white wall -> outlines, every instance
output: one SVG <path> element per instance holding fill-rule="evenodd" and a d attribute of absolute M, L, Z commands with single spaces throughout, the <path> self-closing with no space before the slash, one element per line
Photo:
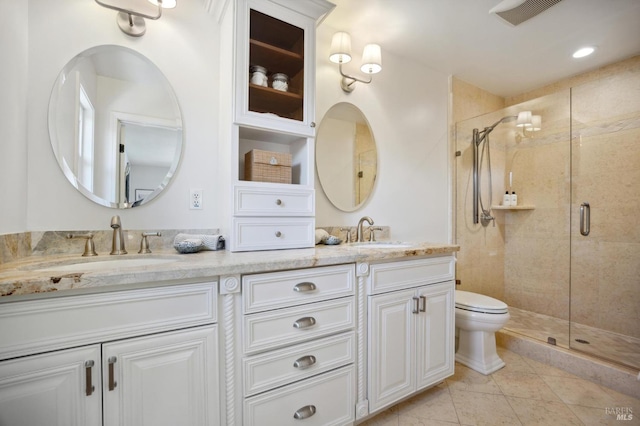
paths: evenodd
<path fill-rule="evenodd" d="M 28 19 L 29 84 L 28 107 L 28 203 L 26 224 L 17 223 L 11 227 L 19 231 L 41 230 L 108 229 L 111 215 L 120 214 L 125 228 L 147 229 L 162 228 L 212 228 L 221 226 L 215 200 L 220 192 L 216 184 L 218 96 L 218 25 L 214 16 L 206 12 L 202 1 L 181 1 L 177 8 L 165 12 L 160 20 L 154 21 L 147 20 L 147 33 L 139 38 L 132 38 L 121 32 L 115 23 L 117 13 L 88 0 L 29 0 Z M 165 75 L 174 89 L 182 110 L 185 140 L 182 161 L 175 178 L 164 192 L 149 205 L 128 210 L 114 210 L 95 204 L 80 194 L 69 184 L 57 165 L 50 146 L 47 124 L 47 110 L 52 86 L 60 70 L 75 55 L 88 48 L 104 44 L 122 45 L 138 51 L 149 58 Z M 203 210 L 188 210 L 189 188 L 204 188 Z M 3 179 L 0 183 L 4 192 L 7 184 L 16 180 Z"/>
<path fill-rule="evenodd" d="M 2 81 L 14 81 L 8 100 L 0 100 L 3 110 L 27 108 L 26 121 L 22 114 L 14 114 L 8 135 L 1 140 L 2 159 L 10 158 L 9 165 L 0 171 L 3 207 L 0 233 L 45 230 L 106 229 L 111 215 L 120 214 L 125 228 L 149 229 L 160 228 L 215 228 L 224 226 L 216 200 L 229 189 L 216 184 L 218 151 L 225 152 L 217 145 L 219 107 L 219 83 L 218 53 L 218 24 L 213 16 L 205 12 L 202 1 L 182 1 L 177 8 L 166 12 L 159 21 L 147 21 L 147 34 L 140 38 L 129 38 L 116 27 L 114 12 L 87 0 L 30 0 L 28 4 L 28 33 L 24 34 L 26 7 L 2 3 L 2 23 L 19 28 L 5 36 L 7 25 L 3 25 L 1 47 L 17 66 L 8 71 L 1 67 L 3 73 L 12 73 Z M 137 50 L 157 65 L 173 86 L 183 113 L 185 142 L 182 160 L 175 179 L 161 195 L 149 205 L 129 210 L 115 210 L 96 205 L 74 190 L 59 169 L 50 146 L 47 124 L 47 110 L 51 88 L 61 68 L 79 52 L 100 44 L 118 44 Z M 317 182 L 317 225 L 355 225 L 362 215 L 371 215 L 377 224 L 391 226 L 393 239 L 448 242 L 450 233 L 448 155 L 447 141 L 448 77 L 419 65 L 411 60 L 394 56 L 383 49 L 384 68 L 371 85 L 359 85 L 353 93 L 345 94 L 340 88 L 337 68 L 327 60 L 333 29 L 325 23 L 318 28 L 317 121 L 337 102 L 351 102 L 361 109 L 370 122 L 379 149 L 379 174 L 371 199 L 356 213 L 343 213 L 329 203 Z M 188 210 L 189 188 L 204 188 L 204 209 Z M 354 65 L 346 70 L 358 70 L 359 54 L 355 54 Z M 363 49 L 358 40 L 353 40 L 354 53 Z M 28 156 L 23 147 L 27 127 Z M 16 200 L 9 209 L 5 208 L 6 200 Z M 15 146 L 7 147 L 6 140 L 17 141 Z M 28 90 L 26 107 L 24 101 L 27 83 Z M 27 82 L 24 77 L 29 61 Z"/>
<path fill-rule="evenodd" d="M 339 102 L 350 102 L 362 110 L 371 126 L 378 150 L 379 168 L 374 190 L 368 202 L 356 212 L 346 213 L 335 208 L 327 199 L 316 176 L 316 226 L 355 225 L 363 215 L 371 216 L 378 225 L 391 226 L 391 238 L 408 241 L 423 240 L 438 242 L 450 242 L 450 203 L 447 112 L 448 108 L 448 76 L 424 67 L 409 59 L 397 57 L 386 51 L 382 43 L 383 71 L 373 77 L 373 82 L 368 85 L 357 83 L 356 90 L 349 94 L 341 91 L 338 67 L 328 60 L 331 37 L 337 29 L 330 27 L 331 16 L 318 28 L 317 65 L 317 88 L 316 117 L 318 124 L 332 105 Z M 344 72 L 363 76 L 359 70 L 360 57 L 365 41 L 352 39 L 352 62 L 344 66 Z"/>
<path fill-rule="evenodd" d="M 27 26 L 28 6 L 27 2 L 21 1 L 0 0 L 0 54 L 3 62 L 0 68 L 0 83 L 2 96 L 0 96 L 0 234 L 24 232 L 27 228 L 26 214 L 27 210 L 27 128 L 26 124 L 28 52 L 27 47 Z"/>

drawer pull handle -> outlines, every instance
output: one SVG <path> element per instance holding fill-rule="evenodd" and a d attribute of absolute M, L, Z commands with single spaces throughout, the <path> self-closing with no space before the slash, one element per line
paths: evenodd
<path fill-rule="evenodd" d="M 294 419 L 304 419 L 308 418 L 312 416 L 316 413 L 316 407 L 313 405 L 307 405 L 297 410 L 294 414 Z"/>
<path fill-rule="evenodd" d="M 316 362 L 316 357 L 312 355 L 308 355 L 300 358 L 296 360 L 293 364 L 294 368 L 303 369 L 307 368 L 315 364 Z"/>
<path fill-rule="evenodd" d="M 419 312 L 419 298 L 414 296 L 412 299 L 414 303 L 413 303 L 414 305 L 412 311 L 413 314 L 418 314 Z"/>
<path fill-rule="evenodd" d="M 296 292 L 308 292 L 315 291 L 317 288 L 315 284 L 311 282 L 304 282 L 296 284 L 292 289 Z"/>
<path fill-rule="evenodd" d="M 115 380 L 114 373 L 114 365 L 117 361 L 117 359 L 114 355 L 113 357 L 108 358 L 108 391 L 112 391 L 116 388 L 117 384 Z"/>
<path fill-rule="evenodd" d="M 311 317 L 304 317 L 295 321 L 293 325 L 294 328 L 301 329 L 307 328 L 315 325 L 317 323 L 316 322 L 315 318 Z"/>
<path fill-rule="evenodd" d="M 283 234 L 279 231 L 276 231 L 275 234 L 276 237 L 280 238 L 282 235 Z"/>
<path fill-rule="evenodd" d="M 95 389 L 95 386 L 92 385 L 92 367 L 94 366 L 94 362 L 93 360 L 89 360 L 84 363 L 86 374 L 86 396 L 91 396 Z"/>
<path fill-rule="evenodd" d="M 276 205 L 277 205 L 279 206 L 283 204 L 281 199 L 277 199 L 276 201 Z"/>

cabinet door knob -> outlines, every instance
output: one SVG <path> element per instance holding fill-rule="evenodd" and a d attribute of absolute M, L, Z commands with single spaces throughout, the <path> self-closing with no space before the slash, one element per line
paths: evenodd
<path fill-rule="evenodd" d="M 283 203 L 281 199 L 276 199 L 276 205 L 281 206 Z"/>
<path fill-rule="evenodd" d="M 313 129 L 314 128 L 316 127 L 316 123 L 315 122 L 311 122 L 310 125 Z"/>
<path fill-rule="evenodd" d="M 307 405 L 297 410 L 294 414 L 294 419 L 304 419 L 308 418 L 312 416 L 316 413 L 316 407 L 313 405 Z"/>
<path fill-rule="evenodd" d="M 91 396 L 95 389 L 95 386 L 92 385 L 92 368 L 95 364 L 93 360 L 89 360 L 84 363 L 86 375 L 86 396 Z"/>
<path fill-rule="evenodd" d="M 117 362 L 117 358 L 114 356 L 109 358 L 108 359 L 108 391 L 112 391 L 116 388 L 117 384 L 115 380 L 114 368 L 114 364 Z"/>
<path fill-rule="evenodd" d="M 304 317 L 297 320 L 293 323 L 293 327 L 298 329 L 302 329 L 307 328 L 314 326 L 316 322 L 315 318 L 311 317 Z"/>
<path fill-rule="evenodd" d="M 304 282 L 296 284 L 292 289 L 296 292 L 308 292 L 315 291 L 317 288 L 315 284 L 311 282 Z"/>
<path fill-rule="evenodd" d="M 282 235 L 283 234 L 279 231 L 276 231 L 275 234 L 276 237 L 280 238 Z"/>
<path fill-rule="evenodd" d="M 307 368 L 315 364 L 316 360 L 315 356 L 311 355 L 307 355 L 297 359 L 293 364 L 294 368 L 303 369 Z"/>

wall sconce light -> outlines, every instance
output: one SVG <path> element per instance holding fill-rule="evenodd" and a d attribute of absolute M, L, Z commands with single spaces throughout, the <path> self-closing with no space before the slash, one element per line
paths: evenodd
<path fill-rule="evenodd" d="M 524 111 L 518 113 L 517 119 L 516 126 L 522 128 L 523 137 L 527 137 L 527 131 L 534 132 L 541 130 L 541 115 L 532 115 L 532 111 Z"/>
<path fill-rule="evenodd" d="M 371 83 L 373 74 L 380 72 L 382 68 L 381 63 L 381 49 L 379 45 L 375 44 L 367 44 L 364 48 L 362 59 L 361 71 L 369 75 L 369 79 L 365 80 L 357 77 L 345 74 L 342 69 L 342 65 L 351 61 L 351 42 L 350 35 L 345 32 L 338 32 L 333 35 L 329 59 L 331 62 L 339 64 L 339 70 L 342 77 L 341 84 L 341 88 L 348 93 L 352 92 L 355 88 L 355 82 L 359 82 L 367 84 Z"/>
<path fill-rule="evenodd" d="M 100 5 L 107 8 L 118 11 L 116 20 L 119 27 L 125 34 L 136 37 L 139 37 L 145 34 L 146 30 L 144 18 L 155 20 L 159 19 L 161 17 L 163 8 L 175 8 L 176 6 L 177 0 L 147 0 L 152 4 L 157 5 L 157 15 L 150 15 L 143 13 L 107 4 L 99 0 L 94 0 Z"/>

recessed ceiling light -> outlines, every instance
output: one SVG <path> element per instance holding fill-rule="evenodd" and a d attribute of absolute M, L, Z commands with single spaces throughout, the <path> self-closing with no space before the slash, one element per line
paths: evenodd
<path fill-rule="evenodd" d="M 579 49 L 572 54 L 573 58 L 580 58 L 585 57 L 592 54 L 595 50 L 595 48 L 593 47 L 584 47 Z"/>

